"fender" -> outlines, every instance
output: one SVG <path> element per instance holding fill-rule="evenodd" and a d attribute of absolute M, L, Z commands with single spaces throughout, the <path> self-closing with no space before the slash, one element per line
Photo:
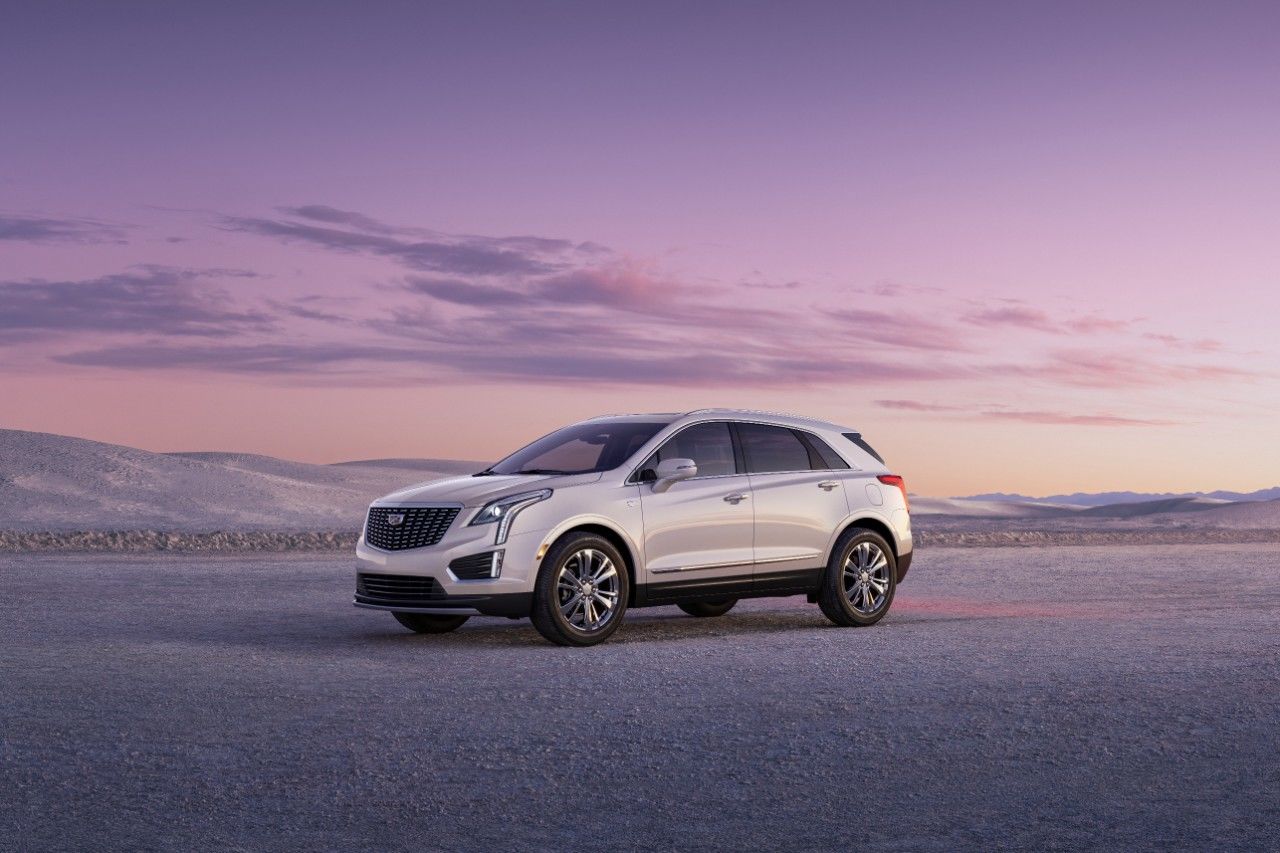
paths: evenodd
<path fill-rule="evenodd" d="M 895 557 L 901 558 L 903 551 L 903 542 L 891 520 L 886 514 L 870 507 L 860 507 L 841 520 L 833 532 L 824 550 L 824 565 L 829 564 L 835 544 L 840 537 L 848 527 L 857 525 L 858 522 L 870 520 L 875 523 L 876 528 L 882 527 L 889 532 L 889 543 L 894 551 Z M 912 549 L 908 545 L 907 554 Z"/>
<path fill-rule="evenodd" d="M 552 545 L 564 534 L 576 528 L 591 527 L 607 529 L 624 545 L 624 555 L 631 564 L 633 585 L 641 582 L 640 576 L 644 569 L 643 562 L 640 557 L 641 552 L 633 536 L 614 520 L 603 516 L 591 514 L 581 514 L 562 521 L 550 530 L 544 537 L 537 551 L 535 573 L 541 566 L 541 560 Z"/>

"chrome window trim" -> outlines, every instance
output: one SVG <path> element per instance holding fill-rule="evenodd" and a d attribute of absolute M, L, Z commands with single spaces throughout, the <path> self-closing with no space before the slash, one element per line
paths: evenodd
<path fill-rule="evenodd" d="M 864 472 L 863 468 L 847 458 L 829 441 L 823 440 L 821 436 L 811 430 L 786 424 L 749 418 L 709 417 L 685 424 L 661 440 L 653 449 L 646 452 L 641 447 L 639 461 L 634 464 L 624 481 L 624 485 L 644 485 L 644 483 L 635 479 L 637 473 L 648 458 L 672 438 L 689 428 L 706 423 L 751 424 L 794 430 L 819 439 L 849 465 L 849 469 L 803 469 L 795 471 L 761 472 L 756 476 L 764 476 L 769 474 L 814 473 L 820 471 L 838 472 L 847 471 Z M 721 477 L 748 476 L 751 472 L 742 472 L 728 475 L 710 475 L 688 478 L 688 481 Z M 659 440 L 660 434 L 652 440 Z M 627 463 L 623 463 L 619 468 L 625 467 Z"/>
<path fill-rule="evenodd" d="M 802 433 L 810 437 L 817 439 L 847 463 L 850 467 L 846 469 L 823 468 L 819 469 L 810 468 L 785 471 L 750 472 L 746 474 L 757 476 L 766 476 L 776 474 L 785 474 L 831 472 L 838 472 L 847 470 L 858 471 L 863 470 L 856 466 L 831 446 L 831 442 L 825 441 L 818 434 L 806 429 L 782 424 L 751 420 L 740 420 L 735 423 L 749 423 L 755 425 L 768 426 Z"/>
<path fill-rule="evenodd" d="M 661 574 L 742 566 L 746 567 L 784 562 L 814 559 L 822 556 L 817 553 L 813 554 L 793 555 L 769 558 L 747 562 L 736 561 L 701 564 L 690 566 L 683 566 L 665 569 L 656 569 L 650 570 L 650 574 Z"/>

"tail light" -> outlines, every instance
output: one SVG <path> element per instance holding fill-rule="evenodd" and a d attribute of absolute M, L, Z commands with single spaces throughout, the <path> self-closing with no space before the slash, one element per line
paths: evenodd
<path fill-rule="evenodd" d="M 876 478 L 883 484 L 896 487 L 901 491 L 906 509 L 909 511 L 910 507 L 908 494 L 904 478 L 898 475 L 880 475 Z"/>

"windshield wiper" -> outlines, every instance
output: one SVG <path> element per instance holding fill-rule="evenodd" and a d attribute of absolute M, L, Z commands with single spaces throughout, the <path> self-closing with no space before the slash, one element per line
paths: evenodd
<path fill-rule="evenodd" d="M 514 473 L 517 474 L 546 475 L 564 475 L 577 473 L 581 472 L 576 472 L 557 469 L 535 468 L 530 469 L 522 469 Z"/>
<path fill-rule="evenodd" d="M 479 472 L 474 473 L 472 476 L 475 477 L 490 476 L 494 476 L 498 474 L 491 468 L 487 468 Z"/>

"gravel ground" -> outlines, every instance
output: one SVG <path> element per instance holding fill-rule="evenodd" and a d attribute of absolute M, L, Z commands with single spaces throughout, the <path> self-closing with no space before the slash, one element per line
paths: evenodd
<path fill-rule="evenodd" d="M 933 549 L 919 555 L 890 615 L 873 630 L 836 629 L 800 598 L 745 602 L 723 619 L 695 620 L 671 608 L 634 611 L 611 643 L 591 650 L 547 646 L 526 622 L 475 618 L 454 635 L 422 638 L 403 631 L 387 616 L 350 607 L 350 560 L 333 556 L 13 555 L 1 556 L 0 845 L 5 849 L 628 849 L 1277 849 L 1280 835 L 1280 545 L 1194 547 Z"/>

